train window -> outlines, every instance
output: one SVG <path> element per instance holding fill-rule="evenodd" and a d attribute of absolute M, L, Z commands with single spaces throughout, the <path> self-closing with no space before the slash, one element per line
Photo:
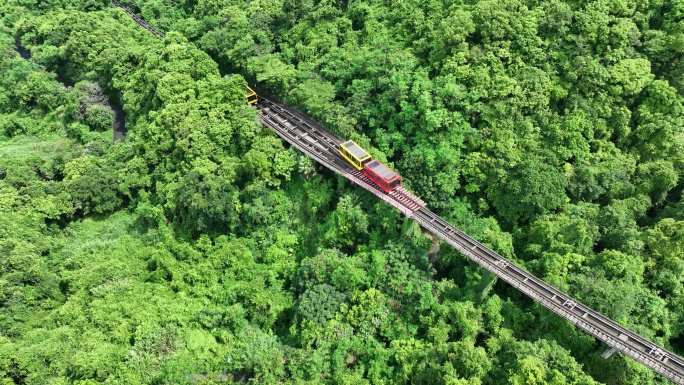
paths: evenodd
<path fill-rule="evenodd" d="M 401 179 L 397 179 L 390 184 L 390 188 L 396 187 L 397 186 L 401 183 Z"/>
<path fill-rule="evenodd" d="M 341 151 L 342 155 L 346 157 L 353 163 L 353 158 L 344 146 L 341 146 L 340 149 L 340 153 Z"/>
<path fill-rule="evenodd" d="M 389 187 L 387 182 L 380 174 L 375 171 L 377 170 L 372 170 L 372 173 L 378 184 L 385 188 Z"/>
<path fill-rule="evenodd" d="M 248 86 L 245 86 L 246 90 L 246 94 L 245 94 L 247 101 L 247 103 L 251 105 L 257 103 L 258 101 L 258 97 L 256 93 L 253 89 Z"/>

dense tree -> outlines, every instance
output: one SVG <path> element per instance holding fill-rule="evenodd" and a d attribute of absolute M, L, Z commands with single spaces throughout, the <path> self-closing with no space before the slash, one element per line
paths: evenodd
<path fill-rule="evenodd" d="M 297 313 L 303 323 L 307 321 L 321 326 L 325 326 L 326 322 L 331 319 L 338 310 L 340 305 L 345 299 L 344 294 L 335 290 L 335 288 L 327 284 L 320 284 L 312 287 L 304 292 L 299 300 L 297 307 Z"/>
<path fill-rule="evenodd" d="M 214 229 L 229 230 L 234 230 L 238 223 L 238 197 L 239 193 L 232 184 L 231 176 L 235 176 L 235 161 L 228 160 L 221 166 L 208 162 L 188 172 L 179 183 L 175 194 L 174 205 L 178 213 L 177 221 L 192 232 L 207 232 Z"/>
<path fill-rule="evenodd" d="M 11 384 L 76 383 L 369 383 L 524 384 L 662 383 L 663 379 L 623 356 L 600 360 L 601 343 L 523 296 L 449 247 L 429 239 L 416 224 L 373 196 L 335 177 L 258 125 L 256 111 L 243 103 L 246 82 L 282 97 L 345 138 L 353 139 L 401 174 L 405 184 L 444 218 L 566 292 L 664 346 L 682 353 L 682 170 L 684 166 L 682 125 L 682 8 L 677 2 L 591 1 L 349 1 L 121 0 L 167 36 L 163 42 L 137 26 L 124 12 L 104 1 L 8 1 L 0 6 L 0 382 Z M 126 142 L 112 144 L 112 124 L 119 103 L 125 113 Z"/>

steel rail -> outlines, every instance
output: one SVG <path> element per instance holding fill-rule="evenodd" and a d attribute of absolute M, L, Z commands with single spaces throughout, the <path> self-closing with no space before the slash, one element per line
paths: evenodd
<path fill-rule="evenodd" d="M 308 118 L 305 117 L 284 105 L 276 102 L 267 97 L 259 96 L 259 101 L 256 106 L 259 108 L 266 106 L 275 110 L 286 117 L 289 121 L 294 121 L 303 126 L 309 132 L 316 136 L 318 140 L 327 146 L 331 150 L 336 153 L 340 145 L 344 140 L 337 135 L 317 124 L 310 122 Z"/>
<path fill-rule="evenodd" d="M 684 384 L 684 360 L 677 355 L 664 349 L 643 337 L 620 325 L 536 277 L 493 251 L 472 238 L 427 209 L 423 208 L 414 214 L 414 220 L 484 268 L 505 281 L 545 307 L 619 351 L 641 363 L 658 373 L 678 384 Z"/>
<path fill-rule="evenodd" d="M 270 99 L 259 96 L 264 105 L 256 105 L 260 110 L 259 118 L 263 125 L 271 129 L 283 139 L 325 167 L 357 184 L 393 206 L 485 269 L 519 290 L 543 306 L 614 348 L 646 366 L 677 384 L 684 385 L 684 359 L 624 327 L 546 283 L 464 233 L 424 207 L 424 202 L 406 190 L 408 199 L 423 205 L 415 210 L 408 207 L 402 192 L 386 194 L 363 178 L 354 173 L 355 169 L 340 157 L 334 144 L 340 144 L 342 138 L 310 120 L 303 114 L 287 106 Z M 118 2 L 113 0 L 113 4 L 123 9 L 142 27 L 164 39 L 164 34 L 156 30 Z"/>

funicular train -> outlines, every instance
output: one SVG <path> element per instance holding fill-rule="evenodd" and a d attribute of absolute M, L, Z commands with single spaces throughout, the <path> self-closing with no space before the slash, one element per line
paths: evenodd
<path fill-rule="evenodd" d="M 245 86 L 246 90 L 245 95 L 245 99 L 246 97 L 247 104 L 252 105 L 256 104 L 258 101 L 258 97 L 256 92 L 250 87 L 246 85 Z"/>
<path fill-rule="evenodd" d="M 397 173 L 393 171 L 376 159 L 373 159 L 370 154 L 350 139 L 340 144 L 339 149 L 340 155 L 350 163 L 357 169 L 361 171 L 385 192 L 389 192 L 401 186 L 402 179 Z"/>
<path fill-rule="evenodd" d="M 401 186 L 402 180 L 399 175 L 376 159 L 373 159 L 371 155 L 352 140 L 347 140 L 339 145 L 339 152 L 342 157 L 349 162 L 352 166 L 361 171 L 379 187 L 387 193 Z M 245 84 L 246 91 L 245 96 L 248 105 L 255 105 L 258 101 L 258 95 L 253 89 Z"/>

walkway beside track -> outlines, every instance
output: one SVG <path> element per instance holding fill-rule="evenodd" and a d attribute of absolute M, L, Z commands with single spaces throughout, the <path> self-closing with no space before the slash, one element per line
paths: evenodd
<path fill-rule="evenodd" d="M 270 98 L 260 96 L 257 106 L 260 111 L 259 118 L 264 126 L 270 128 L 283 139 L 325 167 L 357 184 L 399 210 L 408 217 L 414 219 L 422 226 L 490 272 L 518 289 L 540 304 L 604 342 L 614 350 L 619 351 L 643 364 L 677 384 L 684 385 L 684 359 L 620 325 L 541 280 L 464 233 L 427 209 L 424 202 L 414 195 L 404 189 L 387 195 L 341 157 L 337 151 L 337 146 L 343 139 L 291 108 Z M 133 15 L 136 22 L 156 35 L 163 38 L 163 34 L 155 30 L 146 23 Z M 114 4 L 121 7 L 119 3 L 113 0 Z"/>

